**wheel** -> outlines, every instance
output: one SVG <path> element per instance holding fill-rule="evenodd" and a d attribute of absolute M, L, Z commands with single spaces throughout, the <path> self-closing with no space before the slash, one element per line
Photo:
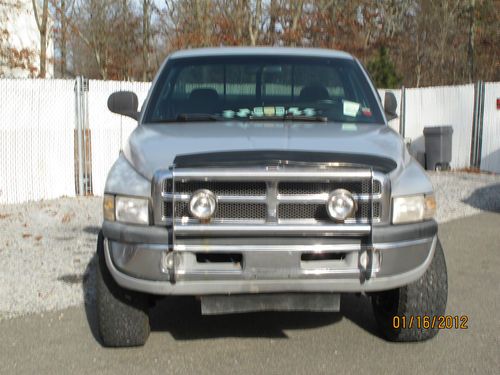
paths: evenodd
<path fill-rule="evenodd" d="M 101 231 L 98 236 L 97 249 L 98 264 L 96 272 L 96 301 L 98 330 L 104 346 L 113 347 L 120 347 L 141 346 L 145 344 L 150 332 L 149 315 L 149 301 L 147 295 L 127 290 L 122 288 L 115 282 L 106 265 L 104 254 L 104 239 Z"/>
<path fill-rule="evenodd" d="M 441 244 L 438 238 L 433 259 L 428 269 L 420 279 L 408 285 L 392 290 L 376 293 L 372 297 L 372 303 L 375 316 L 382 335 L 391 341 L 423 341 L 433 337 L 438 333 L 437 322 L 434 328 L 430 327 L 423 328 L 423 320 L 425 316 L 432 322 L 434 316 L 438 317 L 445 314 L 448 290 L 446 262 Z M 399 319 L 399 327 L 395 329 L 393 319 L 396 315 Z M 405 319 L 405 328 L 403 324 L 403 315 Z M 408 325 L 412 319 L 412 328 Z M 420 318 L 420 324 L 417 323 Z"/>

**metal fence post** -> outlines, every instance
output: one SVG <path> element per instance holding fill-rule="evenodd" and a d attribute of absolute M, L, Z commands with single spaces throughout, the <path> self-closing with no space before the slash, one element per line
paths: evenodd
<path fill-rule="evenodd" d="M 75 168 L 78 172 L 74 174 L 76 180 L 75 187 L 77 195 L 87 195 L 92 194 L 91 150 L 89 123 L 88 97 L 89 85 L 88 79 L 78 75 L 75 80 L 75 149 L 76 153 L 75 158 Z"/>
<path fill-rule="evenodd" d="M 400 110 L 400 111 L 399 132 L 403 139 L 405 138 L 405 114 L 406 109 L 405 92 L 406 89 L 403 85 L 401 89 Z"/>
<path fill-rule="evenodd" d="M 77 151 L 75 167 L 77 171 L 77 174 L 75 174 L 75 190 L 76 195 L 83 195 L 84 188 L 83 177 L 83 160 L 82 133 L 81 131 L 82 127 L 82 110 L 81 106 L 82 80 L 82 76 L 77 76 L 75 80 L 75 129 L 76 137 L 75 135 L 76 151 Z"/>
<path fill-rule="evenodd" d="M 476 168 L 480 169 L 481 165 L 482 149 L 483 118 L 484 116 L 484 94 L 485 86 L 483 81 L 478 81 L 474 87 L 474 96 L 473 119 L 472 129 L 471 144 L 471 149 L 470 164 L 471 168 Z"/>

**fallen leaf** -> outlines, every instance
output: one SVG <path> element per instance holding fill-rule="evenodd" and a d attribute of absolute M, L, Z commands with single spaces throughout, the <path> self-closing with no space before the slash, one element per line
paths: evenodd
<path fill-rule="evenodd" d="M 27 233 L 23 233 L 22 236 L 23 238 L 27 238 L 33 236 L 31 234 Z"/>
<path fill-rule="evenodd" d="M 37 241 L 39 241 L 43 238 L 42 237 L 41 235 L 37 235 L 37 237 L 36 235 L 34 239 Z"/>
<path fill-rule="evenodd" d="M 66 213 L 63 217 L 62 219 L 62 223 L 68 223 L 74 215 L 75 214 L 70 213 Z"/>
<path fill-rule="evenodd" d="M 11 214 L 1 214 L 0 212 L 0 219 L 4 219 L 11 216 Z"/>

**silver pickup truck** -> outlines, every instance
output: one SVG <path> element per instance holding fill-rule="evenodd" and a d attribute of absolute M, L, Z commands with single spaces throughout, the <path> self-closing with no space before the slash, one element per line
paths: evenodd
<path fill-rule="evenodd" d="M 436 204 L 431 183 L 418 163 L 410 156 L 400 136 L 387 125 L 387 120 L 396 116 L 396 100 L 391 92 L 386 93 L 383 106 L 377 92 L 361 62 L 346 53 L 331 50 L 279 48 L 219 48 L 186 50 L 170 54 L 159 71 L 139 113 L 137 96 L 130 92 L 117 92 L 108 97 L 110 111 L 137 119 L 138 125 L 109 173 L 104 194 L 102 230 L 97 243 L 97 318 L 103 344 L 107 346 L 134 346 L 144 344 L 150 332 L 148 311 L 158 299 L 178 294 L 198 297 L 203 315 L 264 311 L 339 311 L 342 293 L 361 293 L 371 297 L 374 313 L 382 334 L 392 341 L 418 341 L 433 337 L 438 330 L 417 322 L 444 314 L 447 300 L 447 273 L 443 251 L 437 236 Z M 416 320 L 412 326 L 399 323 L 404 318 Z"/>

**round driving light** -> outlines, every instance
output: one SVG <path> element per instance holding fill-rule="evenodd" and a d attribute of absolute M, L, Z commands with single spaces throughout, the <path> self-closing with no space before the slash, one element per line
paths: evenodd
<path fill-rule="evenodd" d="M 217 200 L 215 194 L 209 190 L 203 189 L 194 192 L 191 197 L 189 203 L 189 210 L 191 215 L 199 219 L 208 219 L 212 217 L 215 212 L 217 205 Z"/>
<path fill-rule="evenodd" d="M 327 212 L 331 219 L 338 221 L 343 221 L 348 218 L 352 216 L 356 211 L 357 207 L 356 202 L 350 192 L 344 189 L 336 189 L 330 193 L 327 204 Z"/>

